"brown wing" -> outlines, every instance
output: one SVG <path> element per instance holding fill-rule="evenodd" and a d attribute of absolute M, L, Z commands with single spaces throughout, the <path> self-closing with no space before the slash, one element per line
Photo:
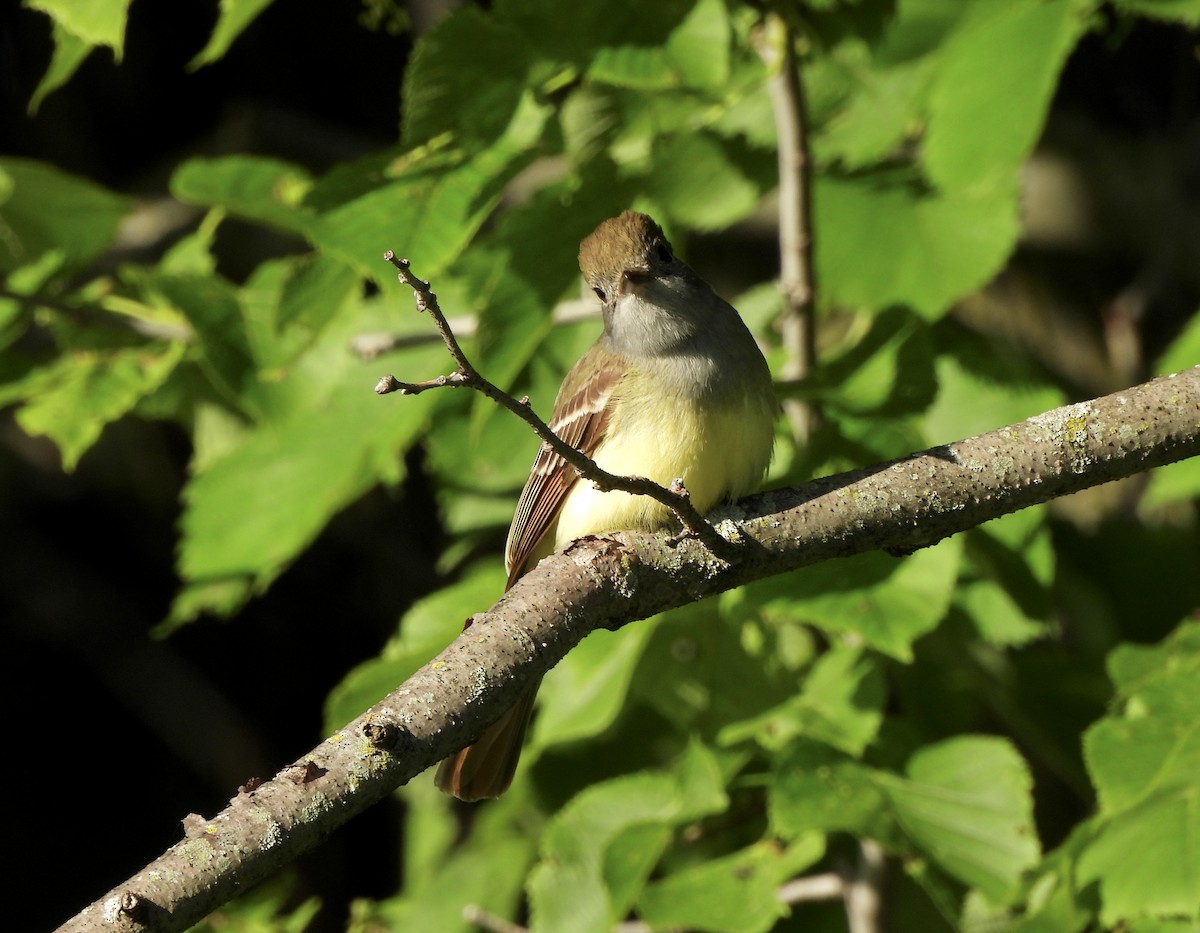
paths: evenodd
<path fill-rule="evenodd" d="M 592 456 L 606 432 L 610 420 L 612 393 L 627 369 L 624 359 L 595 344 L 579 361 L 566 376 L 556 399 L 549 426 L 565 442 Z M 505 554 L 509 587 L 523 574 L 531 557 L 555 522 L 565 498 L 578 477 L 573 468 L 544 444 L 536 458 L 519 500 L 509 533 Z"/>

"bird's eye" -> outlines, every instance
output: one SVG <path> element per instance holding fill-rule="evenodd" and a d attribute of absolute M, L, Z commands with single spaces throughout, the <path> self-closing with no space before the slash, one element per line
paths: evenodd
<path fill-rule="evenodd" d="M 594 292 L 603 303 L 607 300 L 605 291 L 601 288 L 597 287 L 592 287 Z"/>
<path fill-rule="evenodd" d="M 668 263 L 672 261 L 673 257 L 669 248 L 665 243 L 659 242 L 656 246 L 656 255 L 659 260 L 664 263 Z"/>

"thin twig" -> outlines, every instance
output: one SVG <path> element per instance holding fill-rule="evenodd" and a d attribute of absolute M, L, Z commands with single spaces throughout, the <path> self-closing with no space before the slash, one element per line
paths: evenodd
<path fill-rule="evenodd" d="M 794 879 L 781 886 L 776 893 L 777 898 L 785 904 L 793 905 L 804 902 L 831 900 L 843 897 L 846 890 L 846 883 L 842 875 L 834 872 Z"/>
<path fill-rule="evenodd" d="M 486 910 L 478 904 L 468 904 L 463 908 L 462 913 L 464 920 L 490 933 L 528 933 L 527 928 L 507 920 Z"/>
<path fill-rule="evenodd" d="M 533 411 L 527 400 L 517 400 L 484 378 L 473 366 L 462 350 L 428 282 L 412 274 L 408 259 L 398 258 L 389 249 L 383 257 L 397 268 L 400 281 L 414 289 L 417 310 L 429 313 L 456 366 L 455 372 L 417 383 L 401 382 L 391 375 L 382 376 L 375 388 L 377 394 L 399 393 L 413 395 L 432 389 L 447 387 L 468 387 L 480 392 L 524 420 L 545 444 L 575 469 L 579 476 L 603 491 L 620 490 L 631 494 L 649 496 L 671 510 L 687 530 L 698 539 L 716 556 L 731 563 L 737 560 L 740 547 L 723 537 L 695 508 L 681 480 L 675 480 L 668 489 L 645 477 L 616 475 L 604 470 L 579 450 L 561 439 Z"/>
<path fill-rule="evenodd" d="M 780 278 L 785 307 L 780 323 L 783 344 L 788 356 L 780 376 L 785 380 L 802 380 L 810 376 L 815 367 L 815 286 L 811 216 L 811 163 L 807 138 L 805 97 L 795 50 L 796 37 L 793 28 L 780 13 L 769 13 L 765 34 L 758 44 L 759 52 L 773 73 L 768 83 L 777 134 L 777 153 L 779 184 L 779 238 L 781 267 Z M 805 442 L 820 415 L 809 403 L 797 398 L 786 398 L 783 406 L 797 443 Z"/>

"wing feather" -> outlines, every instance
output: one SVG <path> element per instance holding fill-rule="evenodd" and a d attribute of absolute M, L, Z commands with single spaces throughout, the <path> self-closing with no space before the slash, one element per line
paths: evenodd
<path fill-rule="evenodd" d="M 583 356 L 567 375 L 556 399 L 549 425 L 561 439 L 591 457 L 604 437 L 610 423 L 614 393 L 627 368 L 624 359 L 596 345 Z M 563 503 L 578 477 L 574 469 L 547 445 L 542 444 L 518 503 L 507 541 L 505 556 L 509 587 L 521 576 L 555 524 Z"/>

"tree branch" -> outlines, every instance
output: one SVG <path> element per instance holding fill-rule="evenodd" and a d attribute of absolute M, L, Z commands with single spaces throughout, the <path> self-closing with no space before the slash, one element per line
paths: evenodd
<path fill-rule="evenodd" d="M 784 310 L 780 319 L 781 335 L 787 358 L 780 375 L 784 380 L 793 381 L 808 378 L 815 368 L 816 351 L 815 298 L 816 290 L 812 249 L 813 245 L 811 218 L 811 162 L 808 145 L 805 96 L 795 49 L 797 35 L 782 13 L 772 12 L 767 15 L 765 30 L 758 43 L 758 51 L 771 73 L 768 84 L 777 136 L 780 265 L 780 284 L 784 300 Z M 785 398 L 783 407 L 796 441 L 802 444 L 812 431 L 818 414 L 811 405 L 798 398 Z"/>
<path fill-rule="evenodd" d="M 1200 453 L 1200 366 L 1189 370 L 1095 400 L 1067 406 L 987 434 L 797 487 L 763 493 L 735 504 L 737 537 L 746 543 L 746 557 L 734 565 L 715 561 L 699 542 L 689 539 L 672 545 L 665 534 L 627 533 L 581 539 L 536 566 L 444 651 L 378 704 L 261 786 L 240 792 L 216 818 L 190 820 L 184 840 L 61 927 L 60 933 L 119 930 L 128 933 L 182 931 L 249 886 L 271 875 L 359 812 L 476 737 L 591 630 L 621 625 L 764 577 L 878 548 L 910 549 L 925 546 L 1009 512 Z"/>
<path fill-rule="evenodd" d="M 724 538 L 696 510 L 681 479 L 677 479 L 667 488 L 645 477 L 616 475 L 604 470 L 578 449 L 562 440 L 533 411 L 526 399 L 519 401 L 484 378 L 473 366 L 462 350 L 428 282 L 421 280 L 412 273 L 408 259 L 397 258 L 390 249 L 383 257 L 397 268 L 400 281 L 413 288 L 418 311 L 430 314 L 456 366 L 453 373 L 418 383 L 401 382 L 389 374 L 381 378 L 375 388 L 377 394 L 399 393 L 413 395 L 432 389 L 447 387 L 468 387 L 480 392 L 528 423 L 542 441 L 574 468 L 580 477 L 592 483 L 602 491 L 618 490 L 655 499 L 674 513 L 684 527 L 718 557 L 729 562 L 740 559 L 737 546 Z"/>

